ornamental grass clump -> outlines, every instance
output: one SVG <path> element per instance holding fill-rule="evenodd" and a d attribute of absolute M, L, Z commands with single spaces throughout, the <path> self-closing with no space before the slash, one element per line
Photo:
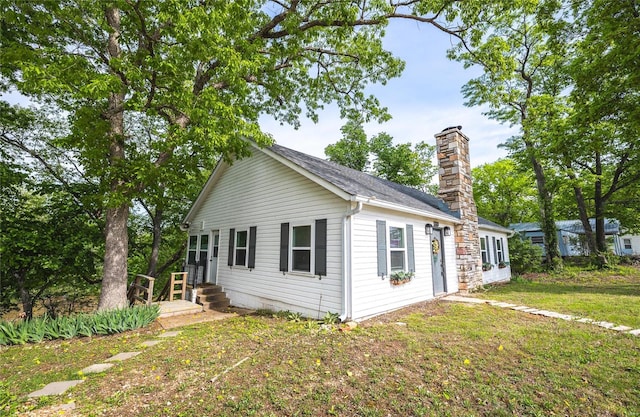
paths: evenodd
<path fill-rule="evenodd" d="M 159 306 L 155 305 L 148 306 L 142 305 L 123 309 L 104 311 L 91 314 L 83 314 L 60 317 L 54 319 L 47 316 L 19 322 L 0 321 L 0 345 L 13 345 L 29 343 L 38 343 L 44 340 L 69 339 L 76 337 L 89 337 L 93 335 L 107 335 L 140 328 L 146 326 L 155 320 L 159 314 Z"/>

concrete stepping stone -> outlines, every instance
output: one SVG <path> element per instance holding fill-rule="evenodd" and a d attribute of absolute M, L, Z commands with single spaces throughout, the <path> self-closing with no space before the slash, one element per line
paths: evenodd
<path fill-rule="evenodd" d="M 580 318 L 575 321 L 582 323 L 590 324 L 594 322 L 594 320 L 589 318 Z"/>
<path fill-rule="evenodd" d="M 489 304 L 493 306 L 496 306 L 504 308 L 510 308 L 515 306 L 516 305 L 504 302 L 490 302 Z"/>
<path fill-rule="evenodd" d="M 77 385 L 85 381 L 83 380 L 71 380 L 69 381 L 63 381 L 53 382 L 47 385 L 41 389 L 28 394 L 29 398 L 54 395 L 59 395 L 63 393 L 68 389 Z"/>
<path fill-rule="evenodd" d="M 109 369 L 115 365 L 111 363 L 103 363 L 99 364 L 94 364 L 89 366 L 79 371 L 83 374 L 100 373 L 105 371 Z"/>
<path fill-rule="evenodd" d="M 151 347 L 156 345 L 162 342 L 162 340 L 151 340 L 143 342 L 140 345 L 144 347 Z"/>
<path fill-rule="evenodd" d="M 511 308 L 514 310 L 519 311 L 523 311 L 529 309 L 530 309 L 530 307 L 524 306 L 516 306 Z"/>
<path fill-rule="evenodd" d="M 636 330 L 629 331 L 629 333 L 635 336 L 640 336 L 640 329 L 636 329 Z"/>
<path fill-rule="evenodd" d="M 142 352 L 123 352 L 109 358 L 105 360 L 106 362 L 119 361 L 123 361 L 127 359 L 129 359 L 136 356 L 140 354 Z"/>
<path fill-rule="evenodd" d="M 169 331 L 171 332 L 166 332 L 159 335 L 156 337 L 163 338 L 167 338 L 174 337 L 178 336 L 181 332 L 182 331 Z"/>
<path fill-rule="evenodd" d="M 538 311 L 540 311 L 534 308 L 525 308 L 527 309 L 522 309 L 521 311 L 529 313 L 534 313 Z"/>
<path fill-rule="evenodd" d="M 627 326 L 621 325 L 620 325 L 613 328 L 612 329 L 612 330 L 619 331 L 624 332 L 622 331 L 627 331 L 632 330 L 632 328 Z"/>
<path fill-rule="evenodd" d="M 615 328 L 615 324 L 608 322 L 602 321 L 600 322 L 593 322 L 592 324 L 608 329 L 612 329 L 614 326 Z"/>

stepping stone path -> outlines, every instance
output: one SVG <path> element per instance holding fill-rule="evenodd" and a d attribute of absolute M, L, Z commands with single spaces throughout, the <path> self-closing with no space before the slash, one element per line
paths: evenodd
<path fill-rule="evenodd" d="M 471 304 L 488 304 L 492 306 L 503 308 L 509 308 L 513 310 L 520 311 L 552 318 L 562 319 L 568 321 L 574 321 L 582 323 L 589 324 L 620 332 L 626 332 L 632 335 L 640 337 L 640 329 L 636 329 L 634 330 L 630 327 L 622 325 L 617 325 L 613 323 L 602 321 L 596 321 L 589 318 L 585 318 L 544 310 L 502 302 L 462 296 L 456 295 L 452 295 L 441 298 L 446 301 L 460 302 Z"/>
<path fill-rule="evenodd" d="M 41 389 L 28 394 L 28 397 L 37 397 L 53 395 L 58 395 L 64 393 L 66 390 L 83 382 L 83 380 L 72 380 L 66 381 L 53 382 L 47 385 Z"/>
<path fill-rule="evenodd" d="M 36 397 L 56 395 L 62 394 L 69 389 L 85 381 L 83 380 L 72 380 L 68 381 L 64 381 L 52 382 L 41 389 L 28 394 L 28 397 Z M 78 373 L 82 374 L 88 374 L 104 372 L 115 365 L 112 363 L 101 363 L 91 365 L 83 369 Z M 123 352 L 115 355 L 105 360 L 105 362 L 115 362 L 127 360 L 142 353 L 143 352 Z M 172 331 L 160 334 L 156 337 L 163 338 L 167 338 L 174 337 L 180 334 L 180 331 Z M 141 343 L 141 346 L 150 347 L 162 342 L 162 340 L 151 340 Z M 72 402 L 68 407 L 74 408 L 75 406 Z"/>

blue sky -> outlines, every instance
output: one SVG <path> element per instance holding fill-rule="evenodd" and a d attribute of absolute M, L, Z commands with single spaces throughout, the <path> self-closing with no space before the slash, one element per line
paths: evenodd
<path fill-rule="evenodd" d="M 517 129 L 493 121 L 482 115 L 484 109 L 479 107 L 465 107 L 461 88 L 468 80 L 481 73 L 478 68 L 464 69 L 461 63 L 450 61 L 446 58 L 446 51 L 452 44 L 449 36 L 427 25 L 404 21 L 394 23 L 388 28 L 385 43 L 386 48 L 406 62 L 405 70 L 400 78 L 393 79 L 384 86 L 374 86 L 370 91 L 380 99 L 382 105 L 388 107 L 393 119 L 383 124 L 376 123 L 365 126 L 369 136 L 383 131 L 392 135 L 397 143 L 425 141 L 435 145 L 434 134 L 450 126 L 462 126 L 462 130 L 470 139 L 470 150 L 472 167 L 506 156 L 505 151 L 496 146 L 517 133 Z M 324 147 L 341 139 L 340 128 L 343 124 L 336 107 L 327 107 L 316 124 L 309 120 L 303 120 L 300 128 L 296 130 L 289 126 L 282 126 L 266 117 L 262 119 L 263 130 L 271 133 L 278 144 L 325 159 Z"/>

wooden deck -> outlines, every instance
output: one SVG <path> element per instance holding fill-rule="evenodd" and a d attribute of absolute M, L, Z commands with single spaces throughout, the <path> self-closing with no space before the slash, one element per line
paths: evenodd
<path fill-rule="evenodd" d="M 176 300 L 172 301 L 166 301 L 154 302 L 154 304 L 158 304 L 160 307 L 160 313 L 159 317 L 162 318 L 186 314 L 193 314 L 198 313 L 203 311 L 203 306 L 198 304 L 193 303 L 189 301 L 183 300 Z"/>

